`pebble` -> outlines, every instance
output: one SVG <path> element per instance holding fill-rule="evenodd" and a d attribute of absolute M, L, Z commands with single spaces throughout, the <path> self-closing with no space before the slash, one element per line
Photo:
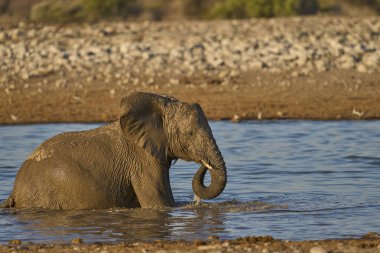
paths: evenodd
<path fill-rule="evenodd" d="M 13 121 L 17 121 L 18 119 L 18 117 L 12 114 L 10 116 Z M 11 240 L 10 243 L 10 245 L 12 241 L 13 243 L 11 244 L 21 244 L 21 242 L 19 243 L 16 242 L 20 240 Z"/>
<path fill-rule="evenodd" d="M 219 240 L 221 238 L 218 236 L 214 235 L 212 236 L 208 236 L 208 240 L 213 241 Z"/>
<path fill-rule="evenodd" d="M 239 115 L 238 114 L 234 114 L 234 115 L 231 119 L 230 121 L 232 122 L 236 122 L 236 123 L 241 121 L 241 119 Z"/>
<path fill-rule="evenodd" d="M 327 250 L 321 247 L 314 247 L 310 249 L 310 253 L 327 253 Z"/>
<path fill-rule="evenodd" d="M 204 251 L 219 249 L 222 247 L 219 245 L 204 245 L 202 246 L 198 246 L 197 249 L 199 250 L 203 250 L 201 251 L 206 250 Z"/>
<path fill-rule="evenodd" d="M 14 240 L 10 240 L 9 243 L 9 244 L 14 245 L 21 245 L 22 243 L 22 241 L 17 239 L 12 239 Z M 11 117 L 13 116 L 12 114 Z"/>
<path fill-rule="evenodd" d="M 76 238 L 72 239 L 71 243 L 74 244 L 82 244 L 83 242 L 84 241 L 80 238 Z"/>
<path fill-rule="evenodd" d="M 115 97 L 114 96 L 116 92 L 115 89 L 111 89 L 109 92 L 111 97 Z"/>

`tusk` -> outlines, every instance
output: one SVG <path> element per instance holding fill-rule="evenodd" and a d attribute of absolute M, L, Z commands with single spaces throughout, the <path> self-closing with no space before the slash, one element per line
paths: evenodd
<path fill-rule="evenodd" d="M 205 161 L 203 160 L 201 160 L 202 164 L 208 168 L 210 170 L 214 169 L 212 167 L 212 166 Z"/>
<path fill-rule="evenodd" d="M 201 198 L 198 196 L 194 194 L 193 204 L 194 202 L 194 204 L 199 206 L 200 204 L 201 206 Z"/>

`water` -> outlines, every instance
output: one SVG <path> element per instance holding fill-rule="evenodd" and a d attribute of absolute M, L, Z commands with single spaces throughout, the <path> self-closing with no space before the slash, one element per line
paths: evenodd
<path fill-rule="evenodd" d="M 205 239 L 210 235 L 216 235 L 225 240 L 243 236 L 271 235 L 275 238 L 297 240 L 358 237 L 370 231 L 380 232 L 380 121 L 349 121 L 327 122 L 293 121 L 265 121 L 263 122 L 247 122 L 236 124 L 225 122 L 212 122 L 211 126 L 228 167 L 228 184 L 223 194 L 214 200 L 200 207 L 195 207 L 188 204 L 192 201 L 191 178 L 198 167 L 195 163 L 178 162 L 171 171 L 172 187 L 176 201 L 181 207 L 164 210 L 121 209 L 94 211 L 65 211 L 19 210 L 0 209 L 0 244 L 12 239 L 37 242 L 67 242 L 76 237 L 81 237 L 87 242 L 149 241 L 158 239 L 179 240 Z M 49 125 L 0 126 L 0 200 L 5 199 L 11 190 L 16 173 L 22 162 L 33 149 L 46 138 L 60 132 L 95 128 L 97 124 L 47 124 Z"/>

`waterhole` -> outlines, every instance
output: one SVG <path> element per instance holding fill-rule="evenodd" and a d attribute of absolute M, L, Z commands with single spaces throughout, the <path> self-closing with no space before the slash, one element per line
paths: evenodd
<path fill-rule="evenodd" d="M 244 236 L 270 235 L 276 238 L 296 240 L 358 237 L 370 231 L 380 232 L 380 121 L 344 121 L 330 122 L 308 121 L 263 121 L 261 122 L 244 122 L 237 124 L 226 122 L 210 122 L 211 128 L 226 162 L 228 170 L 228 183 L 222 195 L 199 206 L 192 205 L 193 194 L 191 188 L 192 177 L 199 165 L 193 163 L 178 161 L 170 171 L 171 184 L 178 207 L 162 210 L 120 209 L 88 211 L 57 211 L 0 209 L 0 243 L 6 243 L 11 239 L 36 242 L 69 242 L 72 238 L 80 237 L 86 242 L 150 241 L 159 239 L 176 240 L 206 239 L 209 235 L 215 235 L 223 239 L 231 239 Z M 42 141 L 58 133 L 69 131 L 83 130 L 98 127 L 100 124 L 43 124 L 45 125 L 0 126 L 0 200 L 5 200 L 12 188 L 16 173 L 23 161 Z"/>

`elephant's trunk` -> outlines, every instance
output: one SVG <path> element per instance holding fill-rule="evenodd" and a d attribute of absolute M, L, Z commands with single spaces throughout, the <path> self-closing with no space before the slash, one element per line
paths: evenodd
<path fill-rule="evenodd" d="M 192 185 L 193 191 L 195 195 L 202 199 L 212 199 L 216 197 L 223 192 L 227 182 L 227 173 L 226 168 L 224 162 L 220 165 L 218 167 L 214 167 L 202 160 L 202 164 L 196 173 L 193 178 Z M 208 169 L 211 175 L 211 183 L 207 188 L 204 184 L 204 177 L 206 173 L 207 169 Z"/>

